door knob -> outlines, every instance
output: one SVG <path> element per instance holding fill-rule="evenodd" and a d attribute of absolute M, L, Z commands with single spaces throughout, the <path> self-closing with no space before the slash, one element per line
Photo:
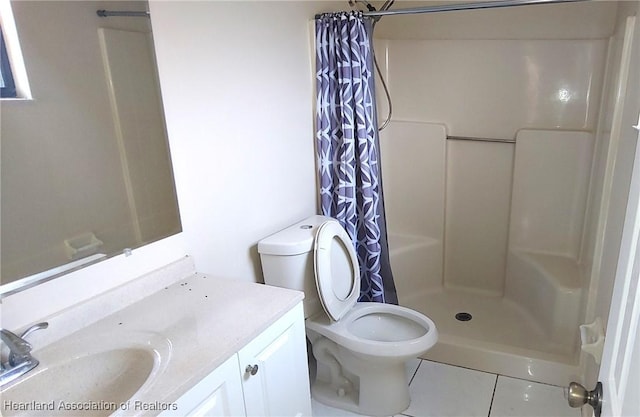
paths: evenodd
<path fill-rule="evenodd" d="M 594 417 L 600 417 L 601 413 L 602 399 L 603 394 L 602 383 L 598 382 L 594 390 L 589 391 L 580 384 L 575 382 L 571 382 L 568 389 L 568 402 L 570 407 L 577 408 L 581 407 L 586 404 L 588 404 L 592 406 L 594 410 Z"/>

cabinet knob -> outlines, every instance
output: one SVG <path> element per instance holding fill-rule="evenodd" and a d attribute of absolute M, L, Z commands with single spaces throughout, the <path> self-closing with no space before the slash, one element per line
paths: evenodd
<path fill-rule="evenodd" d="M 258 371 L 258 365 L 256 364 L 254 365 L 247 365 L 245 369 L 245 372 L 250 374 L 251 375 L 256 375 Z"/>

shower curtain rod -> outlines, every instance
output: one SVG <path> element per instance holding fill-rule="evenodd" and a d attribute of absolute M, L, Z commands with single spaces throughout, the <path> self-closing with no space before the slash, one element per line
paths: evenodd
<path fill-rule="evenodd" d="M 147 11 L 110 11 L 101 9 L 103 10 L 97 10 L 96 13 L 99 17 L 150 17 L 150 13 Z"/>
<path fill-rule="evenodd" d="M 390 10 L 370 11 L 363 12 L 363 16 L 374 17 L 378 17 L 394 15 L 419 14 L 453 11 L 484 9 L 534 5 L 565 3 L 585 1 L 591 0 L 499 0 L 494 1 L 471 3 L 464 3 L 448 4 L 411 8 Z"/>
<path fill-rule="evenodd" d="M 449 4 L 390 10 L 363 11 L 363 16 L 377 18 L 385 16 L 400 15 L 437 13 L 440 12 L 472 10 L 513 7 L 520 6 L 567 3 L 588 1 L 592 0 L 498 0 L 494 1 L 471 3 L 461 3 Z M 321 18 L 322 14 L 316 14 L 315 17 L 317 19 Z"/>

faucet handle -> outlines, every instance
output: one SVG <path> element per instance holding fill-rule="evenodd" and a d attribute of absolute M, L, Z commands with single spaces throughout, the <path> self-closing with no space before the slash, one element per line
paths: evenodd
<path fill-rule="evenodd" d="M 21 336 L 22 339 L 25 339 L 27 335 L 37 330 L 45 329 L 48 328 L 48 322 L 42 322 L 31 326 L 24 331 Z"/>
<path fill-rule="evenodd" d="M 8 364 L 11 366 L 15 366 L 22 361 L 30 358 L 30 353 L 32 349 L 32 345 L 24 339 L 25 337 L 34 331 L 48 328 L 48 322 L 41 322 L 30 327 L 25 330 L 20 337 L 9 331 L 4 329 L 0 329 L 0 333 L 4 342 L 6 343 L 10 350 L 8 360 Z"/>
<path fill-rule="evenodd" d="M 27 355 L 31 351 L 32 347 L 29 343 L 24 340 L 10 331 L 5 329 L 0 329 L 0 337 L 5 344 L 7 345 L 9 349 L 11 354 L 23 355 Z"/>

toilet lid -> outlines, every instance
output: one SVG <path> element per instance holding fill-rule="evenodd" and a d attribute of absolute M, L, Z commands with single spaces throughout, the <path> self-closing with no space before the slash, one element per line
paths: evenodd
<path fill-rule="evenodd" d="M 315 277 L 320 300 L 324 309 L 331 319 L 337 321 L 347 313 L 357 301 L 360 291 L 360 273 L 356 254 L 351 240 L 347 233 L 338 222 L 331 220 L 323 223 L 319 228 L 315 239 L 314 258 Z"/>

